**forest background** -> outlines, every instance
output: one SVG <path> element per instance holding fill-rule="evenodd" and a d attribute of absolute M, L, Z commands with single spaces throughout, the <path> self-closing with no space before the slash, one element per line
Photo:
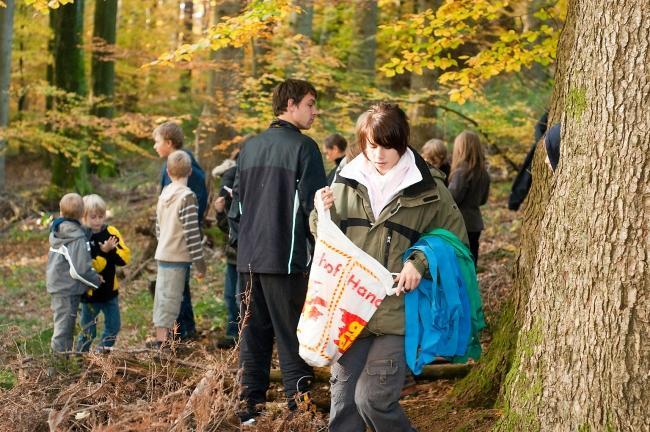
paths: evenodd
<path fill-rule="evenodd" d="M 396 101 L 407 111 L 412 127 L 412 145 L 417 149 L 429 138 L 442 138 L 451 144 L 455 135 L 465 129 L 477 130 L 485 140 L 494 186 L 487 212 L 486 260 L 479 272 L 491 325 L 483 342 L 486 347 L 494 338 L 507 345 L 483 365 L 489 371 L 457 386 L 453 380 L 422 388 L 409 410 L 421 430 L 487 429 L 502 415 L 503 392 L 500 385 L 510 367 L 518 326 L 513 323 L 510 290 L 519 224 L 504 208 L 510 181 L 533 142 L 533 125 L 551 104 L 559 36 L 568 11 L 564 0 L 253 0 L 249 1 L 111 0 L 4 0 L 5 9 L 0 9 L 1 84 L 8 84 L 0 102 L 0 125 L 3 129 L 0 151 L 0 185 L 4 190 L 1 211 L 3 299 L 0 312 L 5 351 L 0 377 L 8 401 L 22 391 L 21 402 L 33 410 L 4 417 L 20 425 L 47 420 L 48 426 L 87 429 L 109 421 L 118 430 L 125 425 L 155 428 L 145 414 L 157 414 L 173 423 L 188 418 L 194 428 L 228 425 L 226 412 L 233 400 L 210 401 L 208 414 L 198 409 L 195 394 L 204 397 L 230 385 L 225 378 L 216 385 L 214 369 L 207 381 L 200 363 L 234 360 L 218 352 L 193 353 L 179 362 L 150 357 L 136 359 L 132 347 L 141 344 L 149 330 L 150 297 L 145 287 L 151 275 L 150 221 L 156 196 L 160 162 L 152 149 L 151 131 L 166 119 L 182 123 L 187 144 L 207 171 L 227 157 L 243 136 L 263 130 L 272 119 L 270 99 L 273 87 L 288 76 L 312 81 L 319 91 L 318 106 L 321 114 L 308 134 L 321 143 L 326 135 L 337 132 L 352 140 L 355 118 L 376 100 Z M 124 227 L 135 253 L 133 265 L 122 276 L 135 288 L 125 296 L 124 357 L 86 359 L 84 365 L 55 365 L 61 375 L 48 380 L 30 370 L 30 364 L 51 365 L 46 350 L 51 331 L 42 270 L 48 226 L 60 196 L 71 188 L 83 193 L 96 192 L 108 197 L 112 220 Z M 211 278 L 197 286 L 196 312 L 209 336 L 223 328 L 223 305 L 218 298 L 224 264 L 216 249 Z M 116 378 L 117 363 L 129 362 L 123 371 L 143 386 L 122 399 L 114 411 L 103 406 L 110 399 L 107 388 L 124 390 L 130 382 Z M 48 395 L 25 392 L 36 384 L 51 386 Z M 216 248 L 224 239 L 215 229 L 207 229 Z M 145 399 L 148 407 L 138 414 L 136 406 Z M 574 94 L 574 104 L 584 104 L 580 94 Z M 218 179 L 210 178 L 210 186 L 217 187 Z M 428 414 L 434 401 L 439 410 Z"/>

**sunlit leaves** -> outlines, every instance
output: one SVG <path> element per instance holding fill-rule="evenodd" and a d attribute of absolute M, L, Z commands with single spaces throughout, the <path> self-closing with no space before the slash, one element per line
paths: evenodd
<path fill-rule="evenodd" d="M 436 11 L 430 10 L 409 16 L 393 24 L 381 27 L 381 39 L 387 41 L 390 47 L 396 50 L 392 58 L 379 68 L 388 78 L 409 71 L 420 75 L 424 68 L 440 70 L 439 82 L 450 87 L 448 95 L 451 101 L 462 103 L 475 95 L 482 85 L 490 79 L 502 73 L 517 72 L 538 63 L 546 66 L 554 62 L 559 34 L 559 26 L 564 18 L 566 7 L 563 0 L 551 2 L 553 7 L 544 8 L 533 13 L 536 18 L 551 24 L 544 23 L 534 29 L 524 31 L 517 23 L 517 17 L 512 17 L 511 7 L 515 0 L 446 0 Z"/>
<path fill-rule="evenodd" d="M 74 2 L 74 0 L 24 0 L 26 4 L 31 6 L 40 12 L 43 13 L 47 12 L 50 9 L 56 9 L 63 5 L 69 4 Z"/>
<path fill-rule="evenodd" d="M 172 65 L 178 62 L 191 61 L 195 53 L 209 49 L 215 51 L 229 46 L 241 47 L 255 38 L 265 38 L 271 35 L 270 29 L 275 25 L 283 21 L 292 13 L 299 13 L 301 9 L 292 5 L 290 0 L 252 0 L 247 6 L 243 13 L 234 17 L 225 17 L 217 24 L 209 29 L 206 35 L 193 44 L 184 44 L 174 51 L 163 55 L 148 65 Z"/>

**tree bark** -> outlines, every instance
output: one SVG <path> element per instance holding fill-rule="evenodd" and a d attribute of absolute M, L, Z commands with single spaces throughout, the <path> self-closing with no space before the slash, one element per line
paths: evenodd
<path fill-rule="evenodd" d="M 56 87 L 70 93 L 75 93 L 80 96 L 85 96 L 87 92 L 87 86 L 85 77 L 83 51 L 81 47 L 83 42 L 83 32 L 84 0 L 75 0 L 74 2 L 50 10 L 50 22 L 53 32 L 52 51 L 53 49 L 54 64 L 51 70 L 52 76 L 52 81 Z M 88 171 L 87 160 L 84 159 L 79 167 L 73 168 L 68 160 L 62 154 L 57 154 L 52 159 L 52 183 L 56 186 L 68 188 L 74 185 L 81 194 L 89 191 Z"/>
<path fill-rule="evenodd" d="M 376 36 L 378 21 L 378 5 L 377 0 L 358 0 L 354 2 L 355 4 L 355 26 L 357 38 L 358 38 L 356 47 L 350 56 L 349 62 L 352 69 L 359 72 L 373 82 L 375 77 L 376 49 L 377 44 L 376 40 Z"/>
<path fill-rule="evenodd" d="M 183 44 L 191 44 L 193 37 L 193 22 L 194 4 L 192 0 L 186 0 L 181 2 L 183 11 L 182 20 L 183 32 L 181 33 L 180 42 Z M 180 82 L 179 92 L 188 96 L 191 97 L 192 72 L 190 68 L 182 72 Z"/>
<path fill-rule="evenodd" d="M 558 79 L 555 105 L 561 113 L 563 131 L 560 162 L 552 180 L 548 205 L 539 227 L 539 244 L 532 260 L 530 294 L 523 310 L 523 323 L 512 368 L 506 379 L 505 410 L 496 430 L 592 430 L 642 431 L 650 429 L 649 390 L 646 367 L 650 362 L 648 343 L 650 336 L 650 271 L 649 264 L 650 238 L 648 225 L 650 205 L 650 112 L 647 107 L 650 96 L 650 9 L 646 0 L 573 0 L 569 4 L 567 25 L 575 26 L 573 31 L 563 32 L 564 46 L 573 46 L 571 59 Z M 535 175 L 547 167 L 535 166 Z"/>
<path fill-rule="evenodd" d="M 297 34 L 301 34 L 307 37 L 307 38 L 311 38 L 313 34 L 313 26 L 312 26 L 314 10 L 314 4 L 313 0 L 295 0 L 294 3 L 302 9 L 302 12 L 294 15 L 294 29 Z"/>
<path fill-rule="evenodd" d="M 112 57 L 113 53 L 113 48 L 116 42 L 116 24 L 117 20 L 118 4 L 117 0 L 98 0 L 95 7 L 93 37 L 92 72 L 92 78 L 93 96 L 102 99 L 99 103 L 93 107 L 94 114 L 100 117 L 112 118 L 114 114 L 113 98 L 114 94 L 115 68 L 115 63 Z"/>
<path fill-rule="evenodd" d="M 435 128 L 436 120 L 436 107 L 427 97 L 427 100 L 413 104 L 409 113 L 409 118 L 411 125 L 411 145 L 418 149 L 420 149 L 426 141 L 432 138 L 441 138 Z M 417 97 L 422 94 L 437 88 L 437 82 L 438 74 L 435 70 L 424 68 L 421 75 L 414 73 L 411 74 L 411 86 L 410 88 L 412 97 Z M 436 11 L 441 4 L 441 0 L 417 0 L 417 12 L 423 12 L 429 9 Z"/>
<path fill-rule="evenodd" d="M 237 112 L 236 96 L 240 86 L 240 69 L 243 57 L 243 52 L 241 48 L 228 47 L 212 53 L 211 57 L 214 63 L 214 67 L 210 74 L 207 88 L 208 100 L 204 105 L 196 135 L 201 154 L 206 157 L 206 167 L 216 162 L 214 149 L 220 142 L 234 138 L 238 133 L 232 126 L 232 121 Z M 235 16 L 241 12 L 241 2 L 237 0 L 225 0 L 214 7 L 214 22 L 217 23 L 223 16 Z"/>
<path fill-rule="evenodd" d="M 11 70 L 12 37 L 13 33 L 13 20 L 15 8 L 15 0 L 7 0 L 5 9 L 0 7 L 0 128 L 6 128 L 8 124 L 9 114 L 9 93 Z M 5 187 L 5 154 L 7 145 L 6 140 L 0 138 L 0 192 L 4 191 Z"/>
<path fill-rule="evenodd" d="M 92 77 L 93 97 L 98 100 L 93 106 L 92 113 L 100 117 L 109 118 L 114 117 L 114 99 L 115 63 L 112 57 L 113 53 L 113 48 L 116 42 L 116 27 L 118 7 L 118 0 L 98 0 L 95 5 L 93 39 L 92 70 Z M 116 170 L 114 165 L 99 165 L 98 174 L 103 177 L 115 175 Z M 103 146 L 103 151 L 109 153 L 114 152 L 114 145 L 107 141 Z"/>

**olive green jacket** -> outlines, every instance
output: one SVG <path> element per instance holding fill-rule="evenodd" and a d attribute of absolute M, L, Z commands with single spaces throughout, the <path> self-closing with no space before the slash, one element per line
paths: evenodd
<path fill-rule="evenodd" d="M 421 181 L 401 191 L 382 211 L 376 221 L 373 215 L 367 190 L 364 185 L 356 181 L 337 175 L 336 179 L 331 187 L 334 195 L 334 204 L 330 211 L 331 218 L 353 243 L 384 265 L 391 272 L 401 272 L 403 265 L 403 253 L 419 239 L 420 235 L 437 228 L 443 228 L 452 232 L 464 243 L 468 245 L 467 234 L 462 216 L 444 182 L 444 174 L 436 169 L 429 169 L 423 159 L 414 151 L 417 166 L 423 178 Z M 404 296 L 393 296 L 385 298 L 365 329 L 364 333 L 404 335 L 405 331 L 404 308 Z M 421 274 L 428 275 L 426 259 L 423 254 L 417 252 L 409 257 Z M 316 235 L 317 214 L 315 210 L 311 213 L 310 224 L 312 232 Z"/>

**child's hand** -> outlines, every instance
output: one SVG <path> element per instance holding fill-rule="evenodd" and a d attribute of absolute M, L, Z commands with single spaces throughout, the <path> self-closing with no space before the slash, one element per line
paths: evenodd
<path fill-rule="evenodd" d="M 214 200 L 213 205 L 214 209 L 219 213 L 223 213 L 225 211 L 226 201 L 224 197 L 220 196 Z"/>
<path fill-rule="evenodd" d="M 103 284 L 105 281 L 102 275 L 100 274 L 98 274 L 98 277 L 100 281 L 100 284 Z"/>
<path fill-rule="evenodd" d="M 119 242 L 118 238 L 116 236 L 112 236 L 104 242 L 100 244 L 100 248 L 102 252 L 107 253 L 111 251 L 116 248 Z"/>

